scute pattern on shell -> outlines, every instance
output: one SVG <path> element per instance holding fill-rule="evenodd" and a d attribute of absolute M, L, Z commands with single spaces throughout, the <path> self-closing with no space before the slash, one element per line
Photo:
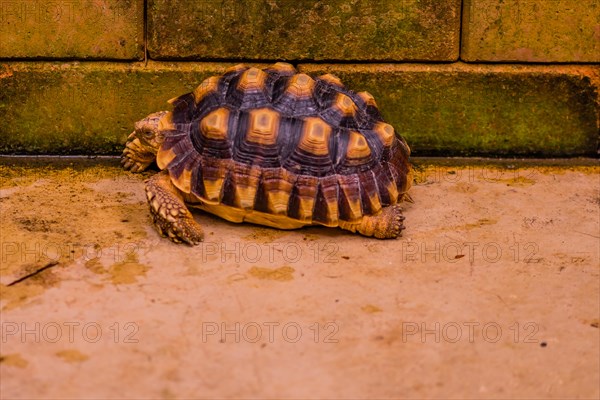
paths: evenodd
<path fill-rule="evenodd" d="M 194 195 L 207 204 L 220 204 L 287 217 L 308 223 L 337 226 L 339 220 L 351 222 L 359 220 L 363 215 L 377 214 L 383 207 L 395 204 L 408 189 L 409 149 L 405 141 L 394 133 L 393 127 L 383 121 L 372 96 L 366 92 L 356 93 L 345 88 L 338 78 L 330 74 L 315 78 L 298 72 L 290 64 L 278 63 L 263 70 L 239 65 L 218 76 L 208 78 L 192 92 L 171 100 L 175 109 L 161 120 L 165 139 L 157 155 L 159 167 L 168 169 L 173 182 L 180 190 Z"/>

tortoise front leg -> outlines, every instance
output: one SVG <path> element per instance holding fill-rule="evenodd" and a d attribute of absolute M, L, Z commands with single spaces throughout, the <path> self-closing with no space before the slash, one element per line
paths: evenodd
<path fill-rule="evenodd" d="M 351 223 L 340 221 L 339 227 L 343 229 L 348 230 L 354 233 L 357 232 L 362 235 L 370 237 L 375 237 L 380 239 L 395 238 L 401 236 L 401 231 L 404 229 L 403 222 L 405 218 L 402 214 L 402 209 L 398 204 L 383 208 L 379 214 L 372 216 L 364 216 L 358 223 Z"/>
<path fill-rule="evenodd" d="M 203 232 L 201 226 L 194 220 L 192 215 L 184 203 L 181 193 L 172 183 L 167 171 L 163 171 L 148 180 L 146 184 L 146 193 L 154 223 L 157 229 L 161 235 L 167 237 L 175 243 L 185 242 L 191 245 L 195 245 L 199 243 L 203 240 Z"/>

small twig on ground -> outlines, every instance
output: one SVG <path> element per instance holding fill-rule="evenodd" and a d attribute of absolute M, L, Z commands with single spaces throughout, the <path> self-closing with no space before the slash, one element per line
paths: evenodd
<path fill-rule="evenodd" d="M 42 272 L 47 269 L 51 268 L 59 264 L 58 261 L 52 261 L 41 268 L 16 280 L 8 284 L 7 286 L 12 286 L 32 277 Z"/>

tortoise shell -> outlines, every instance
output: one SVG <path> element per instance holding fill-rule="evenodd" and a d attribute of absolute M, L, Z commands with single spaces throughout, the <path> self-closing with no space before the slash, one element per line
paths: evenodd
<path fill-rule="evenodd" d="M 264 69 L 237 65 L 223 74 L 206 79 L 194 91 L 171 100 L 174 110 L 164 115 L 158 123 L 164 139 L 157 155 L 157 164 L 162 169 L 167 169 L 174 185 L 206 210 L 238 223 L 247 214 L 264 216 L 246 220 L 284 228 L 315 224 L 336 227 L 341 221 L 356 222 L 366 215 L 376 215 L 382 208 L 398 203 L 410 187 L 409 147 L 390 125 L 384 122 L 373 97 L 367 92 L 356 93 L 345 88 L 338 78 L 330 74 L 313 78 L 297 71 L 290 64 L 279 63 Z"/>

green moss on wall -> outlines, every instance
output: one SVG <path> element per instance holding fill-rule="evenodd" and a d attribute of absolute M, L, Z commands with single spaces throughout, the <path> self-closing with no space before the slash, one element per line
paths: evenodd
<path fill-rule="evenodd" d="M 112 59 L 139 60 L 144 58 L 144 0 L 46 1 L 13 0 L 0 2 L 0 58 L 90 59 Z"/>
<path fill-rule="evenodd" d="M 286 1 L 256 0 L 222 0 L 190 2 L 174 2 L 167 0 L 150 0 L 148 4 L 148 42 L 150 56 L 155 59 L 169 59 L 332 60 L 421 60 L 452 61 L 458 58 L 461 0 L 360 0 L 335 0 L 324 2 L 308 0 Z"/>
<path fill-rule="evenodd" d="M 133 129 L 133 123 L 152 112 L 171 107 L 165 102 L 170 98 L 190 91 L 207 76 L 222 72 L 228 65 L 208 64 L 192 67 L 149 64 L 147 68 L 140 64 L 84 63 L 13 63 L 4 65 L 4 71 L 0 80 L 0 111 L 4 116 L 4 125 L 0 130 L 0 151 L 4 153 L 55 154 L 119 154 L 127 136 Z"/>
<path fill-rule="evenodd" d="M 576 67 L 474 66 L 462 64 L 440 65 L 405 64 L 350 65 L 302 64 L 299 69 L 314 75 L 331 72 L 341 77 L 346 86 L 357 91 L 368 90 L 374 95 L 386 119 L 408 140 L 415 155 L 567 156 L 594 155 L 598 147 L 598 81 L 599 71 L 597 67 Z M 119 154 L 127 135 L 132 131 L 134 122 L 152 112 L 171 107 L 165 102 L 170 98 L 190 91 L 208 76 L 220 74 L 232 64 L 208 63 L 150 63 L 146 66 L 141 64 L 89 63 L 8 63 L 0 67 L 0 112 L 3 116 L 3 124 L 0 128 L 0 153 L 56 154 Z"/>
<path fill-rule="evenodd" d="M 432 66 L 420 65 L 395 66 L 391 65 L 345 65 L 303 65 L 302 70 L 315 74 L 330 72 L 339 75 L 346 85 L 356 90 L 368 90 L 375 96 L 385 118 L 408 140 L 415 155 L 478 155 L 567 156 L 596 154 L 598 146 L 598 89 L 592 82 L 591 77 L 597 75 L 598 68 L 572 67 L 471 66 L 462 64 Z"/>

